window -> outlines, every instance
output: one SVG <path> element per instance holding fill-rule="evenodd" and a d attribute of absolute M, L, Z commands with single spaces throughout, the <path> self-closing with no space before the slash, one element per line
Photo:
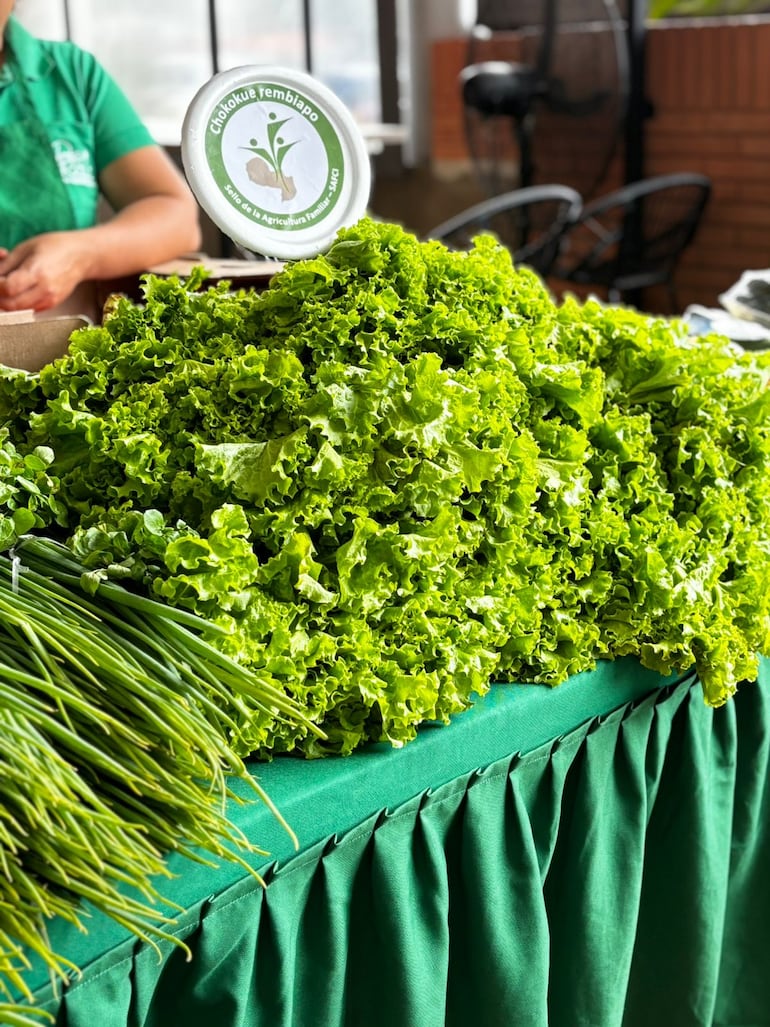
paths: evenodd
<path fill-rule="evenodd" d="M 67 38 L 66 9 L 63 3 L 52 4 L 46 0 L 17 0 L 12 12 L 20 22 L 33 32 L 43 38 L 63 40 Z"/>
<path fill-rule="evenodd" d="M 125 91 L 159 143 L 172 146 L 178 144 L 184 115 L 196 91 L 217 71 L 247 64 L 269 64 L 308 70 L 329 86 L 364 124 L 395 119 L 392 110 L 384 119 L 381 100 L 385 84 L 380 77 L 382 47 L 396 54 L 396 32 L 390 40 L 381 40 L 382 10 L 391 5 L 380 0 L 112 0 L 108 6 L 101 0 L 17 0 L 15 15 L 28 29 L 45 38 L 69 38 L 95 55 Z M 397 78 L 396 60 L 382 73 Z M 398 117 L 404 121 L 405 106 L 399 105 Z"/>

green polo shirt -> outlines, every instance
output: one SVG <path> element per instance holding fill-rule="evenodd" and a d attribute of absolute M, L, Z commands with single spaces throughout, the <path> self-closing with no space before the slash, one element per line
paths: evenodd
<path fill-rule="evenodd" d="M 30 116 L 23 89 L 16 77 L 22 75 L 27 85 L 26 93 L 47 134 L 63 181 L 70 197 L 77 227 L 90 227 L 96 220 L 99 191 L 98 179 L 103 169 L 115 160 L 136 149 L 153 144 L 151 135 L 122 91 L 91 54 L 68 42 L 40 40 L 27 32 L 14 18 L 10 18 L 5 32 L 5 44 L 11 56 L 0 72 L 0 127 Z M 12 165 L 15 154 L 2 152 L 3 168 Z"/>

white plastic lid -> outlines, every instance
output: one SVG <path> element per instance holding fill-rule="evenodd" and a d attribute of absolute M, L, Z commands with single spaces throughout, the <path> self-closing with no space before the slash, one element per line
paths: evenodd
<path fill-rule="evenodd" d="M 199 203 L 223 232 L 249 251 L 283 260 L 314 256 L 328 247 L 341 227 L 352 224 L 365 214 L 371 183 L 370 164 L 365 142 L 349 110 L 329 89 L 308 74 L 284 68 L 267 66 L 243 66 L 214 75 L 194 96 L 183 122 L 181 153 L 185 172 Z"/>

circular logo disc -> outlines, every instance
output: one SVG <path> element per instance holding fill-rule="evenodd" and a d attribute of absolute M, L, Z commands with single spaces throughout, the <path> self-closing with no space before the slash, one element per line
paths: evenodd
<path fill-rule="evenodd" d="M 334 94 L 310 75 L 279 67 L 245 66 L 217 74 L 198 91 L 187 111 L 182 130 L 182 160 L 187 178 L 201 206 L 224 233 L 247 249 L 267 257 L 290 259 L 313 256 L 328 247 L 341 227 L 351 224 L 365 214 L 371 182 L 370 163 L 364 140 L 350 112 Z"/>

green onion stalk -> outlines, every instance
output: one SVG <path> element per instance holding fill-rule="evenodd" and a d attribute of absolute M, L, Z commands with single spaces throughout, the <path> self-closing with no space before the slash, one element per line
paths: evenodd
<path fill-rule="evenodd" d="M 297 840 L 234 749 L 243 715 L 265 715 L 306 723 L 304 713 L 283 693 L 215 648 L 205 637 L 217 629 L 199 617 L 86 575 L 67 548 L 48 538 L 26 536 L 0 558 L 0 1024 L 40 1024 L 25 977 L 33 953 L 43 960 L 55 983 L 79 972 L 64 954 L 52 951 L 45 925 L 60 916 L 82 930 L 84 901 L 152 945 L 163 939 L 183 945 L 173 934 L 173 907 L 162 895 L 162 879 L 169 877 L 166 857 L 173 850 L 199 862 L 234 861 L 259 878 L 247 857 L 267 854 L 228 821 L 226 802 L 234 797 L 227 780 L 233 775 L 244 779 Z"/>

